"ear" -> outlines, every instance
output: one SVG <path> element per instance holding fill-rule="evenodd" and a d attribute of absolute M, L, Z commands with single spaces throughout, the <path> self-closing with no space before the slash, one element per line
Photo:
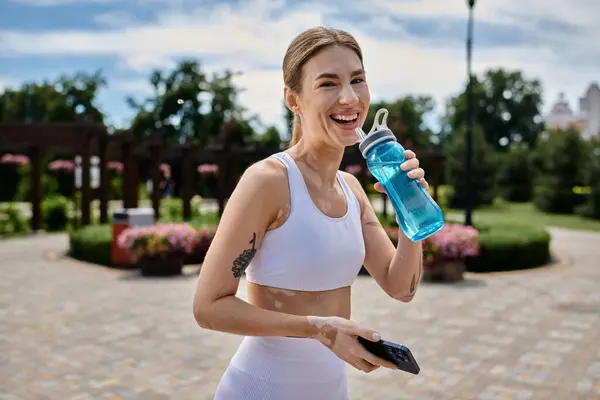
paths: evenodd
<path fill-rule="evenodd" d="M 286 106 L 290 111 L 294 113 L 298 113 L 299 109 L 299 105 L 297 95 L 287 87 L 284 87 L 284 101 Z"/>

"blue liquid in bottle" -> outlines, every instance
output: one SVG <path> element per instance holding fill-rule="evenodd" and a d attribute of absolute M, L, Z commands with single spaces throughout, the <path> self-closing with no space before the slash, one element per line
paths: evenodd
<path fill-rule="evenodd" d="M 442 229 L 444 225 L 444 217 L 440 207 L 431 197 L 426 189 L 421 185 L 419 181 L 408 177 L 407 172 L 401 169 L 401 165 L 406 159 L 404 155 L 405 150 L 397 141 L 391 130 L 387 127 L 386 122 L 388 111 L 380 108 L 375 117 L 375 122 L 369 134 L 365 135 L 361 128 L 357 128 L 357 133 L 360 138 L 359 148 L 366 160 L 367 166 L 373 175 L 384 187 L 394 209 L 400 228 L 409 239 L 416 242 L 427 238 Z M 380 114 L 384 114 L 382 124 L 378 122 Z"/>

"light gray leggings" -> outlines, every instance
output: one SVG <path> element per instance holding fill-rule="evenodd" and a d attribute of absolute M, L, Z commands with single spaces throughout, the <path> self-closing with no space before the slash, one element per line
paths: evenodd
<path fill-rule="evenodd" d="M 272 337 L 245 337 L 221 379 L 215 394 L 214 400 L 348 400 L 346 373 L 346 364 L 319 342 L 311 339 Z"/>

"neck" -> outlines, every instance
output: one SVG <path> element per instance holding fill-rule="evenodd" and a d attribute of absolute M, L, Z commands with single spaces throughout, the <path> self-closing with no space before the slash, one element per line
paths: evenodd
<path fill-rule="evenodd" d="M 316 143 L 312 141 L 307 141 L 303 138 L 289 151 L 295 158 L 303 163 L 310 171 L 312 176 L 311 179 L 320 185 L 324 185 L 329 188 L 335 186 L 336 174 L 339 169 L 344 153 L 344 148 L 336 147 L 320 143 Z"/>

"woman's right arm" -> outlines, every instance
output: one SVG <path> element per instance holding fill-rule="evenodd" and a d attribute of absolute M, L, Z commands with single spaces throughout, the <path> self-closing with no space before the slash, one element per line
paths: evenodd
<path fill-rule="evenodd" d="M 227 203 L 214 238 L 208 251 L 200 272 L 194 299 L 194 316 L 200 326 L 209 329 L 248 336 L 279 336 L 312 337 L 318 334 L 318 328 L 309 317 L 300 316 L 262 309 L 245 302 L 236 296 L 240 278 L 260 246 L 268 226 L 275 221 L 287 190 L 287 180 L 285 167 L 277 160 L 263 160 L 249 167 L 243 175 Z"/>

